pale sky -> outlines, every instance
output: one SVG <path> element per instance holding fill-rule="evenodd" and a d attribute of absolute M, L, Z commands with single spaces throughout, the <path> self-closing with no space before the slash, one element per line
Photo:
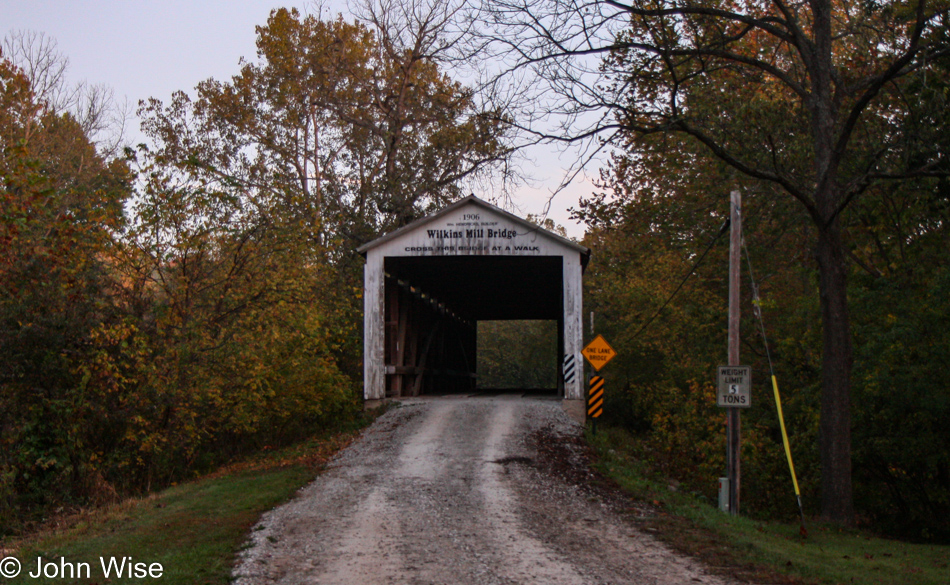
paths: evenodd
<path fill-rule="evenodd" d="M 139 100 L 154 97 L 167 102 L 173 92 L 179 90 L 192 94 L 197 83 L 208 78 L 226 80 L 239 71 L 239 58 L 255 60 L 255 26 L 264 24 L 272 8 L 297 6 L 304 13 L 307 2 L 284 3 L 267 0 L 164 0 L 160 1 L 116 0 L 0 0 L 0 32 L 4 37 L 12 30 L 28 30 L 42 33 L 56 40 L 59 51 L 69 59 L 69 81 L 106 85 L 114 89 L 117 99 L 126 98 L 134 106 Z M 525 170 L 537 179 L 532 187 L 521 187 L 515 196 L 519 214 L 541 214 L 552 189 L 562 179 L 563 171 L 556 150 L 537 148 L 527 154 L 536 164 L 528 164 Z M 549 217 L 567 229 L 569 235 L 580 238 L 584 228 L 568 219 L 567 208 L 576 207 L 579 198 L 592 192 L 590 182 L 576 182 L 552 201 Z M 334 14 L 349 14 L 345 0 L 325 0 L 322 4 Z M 134 121 L 129 133 L 135 142 L 138 122 Z M 564 166 L 571 162 L 567 154 Z"/>

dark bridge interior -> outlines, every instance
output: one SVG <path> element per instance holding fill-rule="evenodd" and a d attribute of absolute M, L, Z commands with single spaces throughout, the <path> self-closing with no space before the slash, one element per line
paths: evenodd
<path fill-rule="evenodd" d="M 493 256 L 469 256 L 386 257 L 384 261 L 385 278 L 385 340 L 386 394 L 391 397 L 410 396 L 428 393 L 468 392 L 476 389 L 476 359 L 477 321 L 525 319 L 562 320 L 562 258 L 558 256 L 539 257 Z M 563 352 L 563 340 L 559 339 L 559 354 Z"/>
<path fill-rule="evenodd" d="M 561 317 L 562 257 L 472 256 L 428 256 L 424 257 L 394 257 L 385 259 L 385 271 L 393 277 L 407 281 L 413 286 L 441 301 L 469 320 L 543 319 L 556 320 Z"/>

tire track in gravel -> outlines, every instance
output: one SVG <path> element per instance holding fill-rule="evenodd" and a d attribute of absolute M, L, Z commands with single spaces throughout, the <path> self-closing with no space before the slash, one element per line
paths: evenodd
<path fill-rule="evenodd" d="M 490 536 L 501 559 L 499 565 L 506 579 L 513 583 L 535 582 L 556 585 L 582 584 L 583 580 L 574 570 L 572 566 L 562 561 L 559 554 L 526 533 L 518 519 L 518 506 L 505 478 L 505 469 L 499 462 L 505 458 L 505 444 L 510 443 L 514 420 L 514 404 L 509 402 L 500 404 L 496 409 L 485 446 L 483 461 L 495 464 L 481 467 L 480 488 L 484 498 L 486 525 L 490 531 Z"/>
<path fill-rule="evenodd" d="M 407 401 L 382 417 L 292 501 L 265 514 L 254 529 L 233 573 L 240 585 L 317 583 L 331 585 L 415 584 L 502 585 L 520 584 L 573 585 L 618 583 L 665 584 L 702 583 L 720 585 L 731 583 L 708 573 L 694 561 L 679 556 L 602 505 L 594 503 L 577 489 L 529 464 L 536 455 L 527 438 L 543 426 L 565 436 L 576 435 L 580 428 L 568 419 L 556 401 L 505 396 L 492 398 L 447 397 Z"/>

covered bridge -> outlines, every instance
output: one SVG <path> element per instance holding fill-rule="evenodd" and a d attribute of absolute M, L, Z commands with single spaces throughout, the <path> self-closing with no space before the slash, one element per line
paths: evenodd
<path fill-rule="evenodd" d="M 364 395 L 368 402 L 393 397 L 475 390 L 477 322 L 481 320 L 541 319 L 558 321 L 558 393 L 565 399 L 582 400 L 584 391 L 582 368 L 582 275 L 591 250 L 481 200 L 472 195 L 358 248 L 367 261 L 364 268 Z"/>

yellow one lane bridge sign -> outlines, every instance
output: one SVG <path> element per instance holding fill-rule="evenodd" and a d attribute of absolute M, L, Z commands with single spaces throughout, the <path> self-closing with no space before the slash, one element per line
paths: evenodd
<path fill-rule="evenodd" d="M 582 350 L 582 354 L 594 368 L 598 371 L 618 354 L 607 342 L 601 335 L 597 335 L 597 337 L 593 340 Z"/>

